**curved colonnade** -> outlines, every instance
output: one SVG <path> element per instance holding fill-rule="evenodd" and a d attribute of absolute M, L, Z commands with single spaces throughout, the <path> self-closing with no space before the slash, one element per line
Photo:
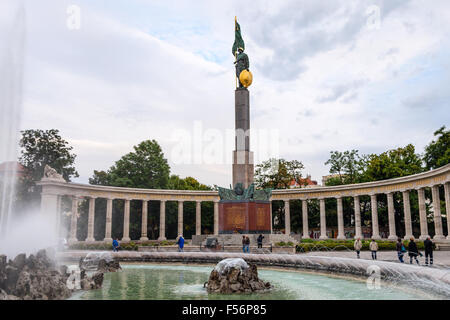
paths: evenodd
<path fill-rule="evenodd" d="M 428 235 L 428 227 L 426 209 L 425 189 L 430 187 L 432 196 L 432 206 L 434 229 L 434 240 L 442 241 L 450 240 L 450 236 L 444 236 L 444 226 L 450 235 L 450 222 L 447 218 L 447 226 L 443 225 L 440 201 L 439 188 L 444 188 L 446 217 L 450 216 L 450 164 L 437 169 L 414 175 L 388 180 L 341 186 L 293 189 L 273 190 L 271 201 L 280 200 L 284 202 L 285 232 L 289 236 L 291 229 L 290 200 L 298 200 L 302 201 L 302 218 L 303 238 L 309 238 L 308 211 L 308 200 L 319 199 L 320 215 L 320 239 L 327 239 L 325 199 L 334 197 L 337 201 L 337 220 L 338 230 L 337 239 L 345 239 L 342 198 L 352 196 L 354 204 L 355 237 L 362 237 L 362 232 L 360 206 L 360 196 L 370 195 L 371 199 L 371 218 L 372 238 L 381 239 L 380 233 L 377 195 L 386 194 L 388 206 L 389 239 L 393 240 L 397 239 L 393 196 L 394 192 L 401 192 L 403 200 L 403 212 L 405 227 L 405 238 L 413 237 L 410 200 L 409 194 L 413 190 L 417 190 L 420 221 L 420 239 L 425 239 Z M 196 235 L 201 235 L 201 202 L 214 202 L 214 234 L 218 234 L 219 200 L 218 191 L 163 190 L 126 188 L 70 183 L 44 178 L 38 184 L 42 186 L 42 193 L 41 212 L 55 217 L 55 228 L 59 229 L 59 214 L 62 196 L 68 196 L 72 198 L 72 208 L 69 243 L 79 242 L 76 236 L 79 202 L 83 199 L 88 199 L 89 207 L 86 242 L 94 242 L 95 198 L 107 198 L 106 213 L 106 228 L 104 241 L 111 241 L 113 200 L 120 199 L 124 200 L 123 242 L 134 240 L 147 241 L 148 201 L 160 201 L 160 232 L 158 240 L 166 240 L 166 201 L 178 201 L 178 234 L 183 234 L 183 203 L 189 201 L 196 202 Z M 130 203 L 133 199 L 142 201 L 141 239 L 131 239 L 129 231 L 130 213 Z"/>

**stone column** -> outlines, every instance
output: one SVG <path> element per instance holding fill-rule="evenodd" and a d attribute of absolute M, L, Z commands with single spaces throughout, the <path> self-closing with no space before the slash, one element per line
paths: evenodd
<path fill-rule="evenodd" d="M 437 240 L 441 240 L 446 238 L 443 234 L 443 230 L 441 213 L 440 206 L 439 185 L 434 185 L 436 186 L 432 186 L 432 196 L 434 217 L 435 235 L 433 239 Z"/>
<path fill-rule="evenodd" d="M 149 240 L 147 236 L 148 218 L 148 202 L 147 200 L 143 200 L 142 203 L 142 211 L 141 230 L 141 236 L 140 241 L 147 241 Z"/>
<path fill-rule="evenodd" d="M 310 238 L 309 234 L 308 215 L 308 211 L 307 200 L 302 200 L 302 218 L 303 230 L 303 234 L 302 239 L 308 239 Z"/>
<path fill-rule="evenodd" d="M 343 210 L 343 208 L 342 197 L 337 197 L 337 207 L 338 227 L 338 232 L 337 239 L 342 240 L 346 239 L 344 229 Z"/>
<path fill-rule="evenodd" d="M 418 195 L 419 214 L 420 220 L 420 226 L 421 234 L 419 238 L 421 240 L 425 240 L 429 236 L 428 233 L 428 226 L 426 212 L 425 195 L 424 188 L 417 189 Z"/>
<path fill-rule="evenodd" d="M 41 214 L 44 216 L 50 217 L 53 232 L 56 234 L 57 230 L 57 225 L 58 203 L 58 195 L 56 194 L 47 193 L 44 187 L 41 196 Z"/>
<path fill-rule="evenodd" d="M 388 210 L 389 233 L 389 235 L 388 239 L 391 240 L 397 240 L 396 230 L 395 219 L 395 215 L 393 197 L 393 193 L 389 192 L 391 193 L 386 193 L 387 198 Z"/>
<path fill-rule="evenodd" d="M 196 201 L 196 235 L 201 235 L 201 201 Z"/>
<path fill-rule="evenodd" d="M 56 220 L 56 233 L 58 240 L 61 236 L 61 214 L 62 196 L 60 195 L 58 195 L 57 199 L 57 203 Z"/>
<path fill-rule="evenodd" d="M 183 201 L 178 201 L 178 235 L 183 235 Z"/>
<path fill-rule="evenodd" d="M 79 200 L 76 196 L 72 197 L 72 208 L 71 217 L 70 232 L 70 236 L 68 241 L 69 243 L 70 244 L 78 242 L 77 235 L 77 228 L 78 210 Z"/>
<path fill-rule="evenodd" d="M 93 242 L 95 241 L 94 234 L 94 229 L 95 209 L 95 197 L 90 197 L 89 202 L 89 206 L 88 225 L 88 232 L 86 240 L 86 242 Z"/>
<path fill-rule="evenodd" d="M 158 240 L 161 241 L 166 240 L 165 231 L 165 218 L 166 220 L 165 214 L 166 200 L 161 200 L 160 203 L 160 224 L 159 235 Z"/>
<path fill-rule="evenodd" d="M 355 239 L 359 238 L 361 239 L 363 238 L 362 234 L 361 223 L 360 202 L 359 196 L 354 196 L 354 204 L 355 224 Z"/>
<path fill-rule="evenodd" d="M 376 194 L 372 194 L 371 197 L 371 201 L 372 221 L 372 239 L 381 239 L 380 235 L 379 234 L 378 215 L 377 204 L 377 199 Z"/>
<path fill-rule="evenodd" d="M 270 220 L 271 234 L 273 234 L 273 221 L 272 206 L 272 202 L 270 199 Z"/>
<path fill-rule="evenodd" d="M 123 237 L 121 241 L 126 242 L 132 241 L 131 240 L 129 236 L 129 232 L 130 214 L 130 199 L 126 199 L 124 205 L 124 213 L 123 232 Z"/>
<path fill-rule="evenodd" d="M 107 200 L 106 211 L 106 225 L 104 242 L 112 242 L 112 233 L 111 235 L 112 229 L 112 216 L 113 200 L 112 198 L 108 198 Z"/>
<path fill-rule="evenodd" d="M 290 230 L 290 203 L 289 199 L 285 199 L 284 202 L 285 220 L 285 233 L 286 235 L 290 235 L 291 231 Z"/>
<path fill-rule="evenodd" d="M 214 201 L 214 234 L 217 235 L 219 234 L 219 201 Z"/>
<path fill-rule="evenodd" d="M 409 239 L 413 237 L 412 230 L 411 213 L 410 208 L 410 202 L 409 191 L 404 191 L 402 192 L 403 196 L 403 204 L 404 214 L 405 230 L 405 234 L 404 239 Z"/>
<path fill-rule="evenodd" d="M 320 228 L 321 230 L 319 239 L 328 239 L 328 237 L 326 233 L 326 219 L 325 204 L 325 200 L 326 199 L 322 198 L 320 200 L 319 198 L 320 204 Z"/>
<path fill-rule="evenodd" d="M 444 188 L 445 198 L 446 208 L 447 226 L 448 231 L 447 240 L 450 240 L 450 182 L 448 182 L 444 184 Z"/>

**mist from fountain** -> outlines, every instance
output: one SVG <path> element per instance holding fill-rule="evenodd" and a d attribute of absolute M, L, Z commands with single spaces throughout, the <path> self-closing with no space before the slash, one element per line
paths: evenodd
<path fill-rule="evenodd" d="M 23 72 L 24 64 L 25 37 L 26 33 L 25 14 L 24 5 L 20 5 L 16 10 L 16 14 L 12 16 L 12 21 L 0 30 L 3 39 L 0 45 L 0 88 L 0 163 L 6 163 L 5 174 L 0 179 L 0 239 L 6 237 L 9 230 L 9 226 L 12 216 L 17 180 L 15 162 L 17 159 L 17 152 L 22 101 Z"/>

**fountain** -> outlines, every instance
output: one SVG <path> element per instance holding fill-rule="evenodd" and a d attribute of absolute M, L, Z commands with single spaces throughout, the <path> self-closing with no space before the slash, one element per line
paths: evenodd
<path fill-rule="evenodd" d="M 2 47 L 0 47 L 0 73 L 2 76 L 0 79 L 0 163 L 6 163 L 6 173 L 0 181 L 0 236 L 5 237 L 9 229 L 8 226 L 10 222 L 15 196 L 15 188 L 17 180 L 15 166 L 15 162 L 17 158 L 17 150 L 21 110 L 22 106 L 22 88 L 24 57 L 24 49 L 26 29 L 25 24 L 25 10 L 22 4 L 18 9 L 12 22 L 9 30 L 2 30 Z"/>

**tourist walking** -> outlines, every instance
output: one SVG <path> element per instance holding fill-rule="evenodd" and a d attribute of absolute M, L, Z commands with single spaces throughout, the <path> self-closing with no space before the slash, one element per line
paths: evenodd
<path fill-rule="evenodd" d="M 359 259 L 360 257 L 360 253 L 362 246 L 362 242 L 360 238 L 357 238 L 354 243 L 354 248 L 357 254 L 357 258 Z"/>
<path fill-rule="evenodd" d="M 244 254 L 246 251 L 246 238 L 244 234 L 242 237 L 242 248 Z"/>
<path fill-rule="evenodd" d="M 179 235 L 178 239 L 176 243 L 178 244 L 178 252 L 184 252 L 184 245 L 185 241 L 182 235 Z"/>
<path fill-rule="evenodd" d="M 397 241 L 396 248 L 397 252 L 399 261 L 402 263 L 404 263 L 403 257 L 406 251 L 406 250 L 402 242 L 402 239 L 400 238 L 399 237 Z"/>
<path fill-rule="evenodd" d="M 430 236 L 429 235 L 425 241 L 424 240 L 425 258 L 425 264 L 428 265 L 428 258 L 430 258 L 430 265 L 433 265 L 433 243 L 431 240 Z"/>
<path fill-rule="evenodd" d="M 413 237 L 412 236 L 408 245 L 408 251 L 410 259 L 410 264 L 412 264 L 412 263 L 413 257 L 418 265 L 419 265 L 419 262 L 417 257 L 419 254 L 419 252 L 416 244 Z"/>
<path fill-rule="evenodd" d="M 257 239 L 258 247 L 258 248 L 262 248 L 263 241 L 264 237 L 261 233 Z"/>
<path fill-rule="evenodd" d="M 248 236 L 244 237 L 246 238 L 245 240 L 246 252 L 249 253 L 250 242 L 250 238 Z"/>
<path fill-rule="evenodd" d="M 376 239 L 372 239 L 371 244 L 370 242 L 369 248 L 371 251 L 372 258 L 373 260 L 377 260 L 378 243 L 374 240 Z"/>
<path fill-rule="evenodd" d="M 120 247 L 119 243 L 117 239 L 118 238 L 114 238 L 112 243 L 113 251 L 114 252 L 118 252 Z"/>

